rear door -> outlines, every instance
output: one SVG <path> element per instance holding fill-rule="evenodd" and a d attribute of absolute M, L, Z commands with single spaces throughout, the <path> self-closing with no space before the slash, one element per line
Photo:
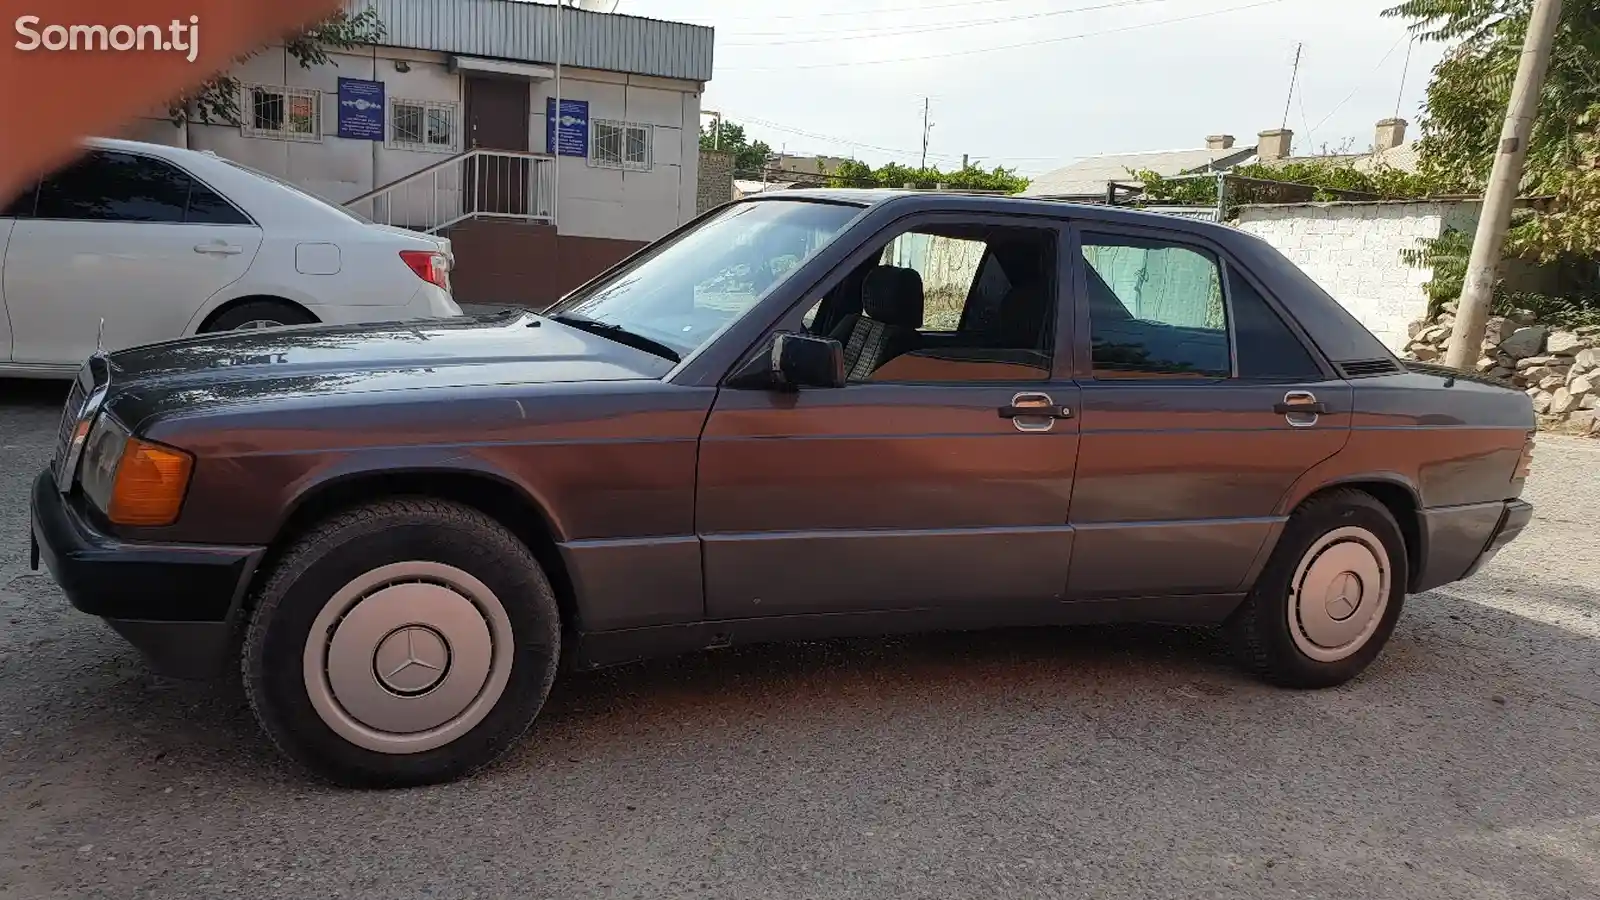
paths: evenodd
<path fill-rule="evenodd" d="M 1280 501 L 1301 475 L 1342 448 L 1349 435 L 1352 392 L 1243 269 L 1229 261 L 1219 248 L 1183 232 L 1084 226 L 1078 270 L 1078 327 L 1087 344 L 1088 369 L 1080 369 L 1081 443 L 1070 516 L 1077 534 L 1068 594 L 1075 599 L 1232 593 L 1238 591 L 1281 521 L 1275 514 Z"/>
<path fill-rule="evenodd" d="M 112 350 L 181 336 L 194 314 L 212 294 L 243 276 L 261 243 L 261 232 L 240 210 L 183 170 L 162 159 L 119 151 L 97 150 L 41 183 L 32 217 L 16 220 L 0 274 L 13 334 L 13 358 L 18 362 L 73 364 L 94 352 L 104 320 L 104 348 Z"/>
<path fill-rule="evenodd" d="M 0 362 L 12 361 L 12 340 L 9 314 L 7 313 L 3 288 L 3 272 L 5 253 L 17 219 L 31 216 L 38 185 L 34 183 L 14 197 L 8 198 L 0 210 Z"/>

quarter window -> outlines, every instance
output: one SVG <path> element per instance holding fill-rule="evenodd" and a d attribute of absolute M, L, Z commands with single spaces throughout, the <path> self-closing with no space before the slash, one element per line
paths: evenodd
<path fill-rule="evenodd" d="M 389 145 L 394 148 L 440 152 L 455 152 L 458 147 L 458 134 L 459 108 L 457 103 L 395 99 L 390 101 L 390 132 Z"/>
<path fill-rule="evenodd" d="M 1082 241 L 1091 329 L 1092 361 L 1095 377 L 1112 379 L 1160 376 L 1220 378 L 1232 373 L 1221 269 L 1214 256 L 1193 248 L 1164 242 L 1118 236 L 1085 234 Z"/>
<path fill-rule="evenodd" d="M 1323 373 L 1302 342 L 1289 328 L 1251 283 L 1230 264 L 1228 268 L 1229 291 L 1233 318 L 1239 376 L 1246 379 L 1303 382 L 1323 380 Z"/>
<path fill-rule="evenodd" d="M 321 141 L 321 92 L 317 90 L 273 85 L 248 85 L 243 89 L 242 130 L 246 136 L 290 140 Z"/>
<path fill-rule="evenodd" d="M 645 170 L 651 169 L 651 156 L 652 126 L 599 119 L 593 121 L 589 160 L 592 165 L 600 167 Z"/>

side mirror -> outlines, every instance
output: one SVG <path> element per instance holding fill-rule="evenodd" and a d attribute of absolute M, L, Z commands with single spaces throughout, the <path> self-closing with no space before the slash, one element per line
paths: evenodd
<path fill-rule="evenodd" d="M 730 379 L 727 386 L 738 389 L 779 390 L 793 391 L 802 387 L 821 388 L 839 388 L 845 386 L 845 372 L 842 344 L 835 339 L 785 332 L 773 335 L 765 351 L 757 354 Z"/>

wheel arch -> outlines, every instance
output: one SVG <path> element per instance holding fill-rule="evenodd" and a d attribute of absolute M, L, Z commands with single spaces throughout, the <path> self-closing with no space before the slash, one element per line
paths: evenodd
<path fill-rule="evenodd" d="M 268 302 L 282 304 L 296 309 L 308 316 L 314 322 L 321 322 L 320 318 L 303 304 L 285 297 L 268 294 L 248 294 L 232 298 L 218 304 L 202 314 L 190 333 L 195 334 L 203 333 L 211 324 L 231 310 L 252 302 Z"/>
<path fill-rule="evenodd" d="M 577 627 L 578 613 L 574 584 L 559 548 L 560 532 L 544 505 L 520 484 L 489 471 L 421 467 L 348 472 L 311 485 L 294 498 L 279 524 L 257 571 L 266 574 L 299 535 L 334 513 L 377 497 L 422 496 L 457 502 L 483 513 L 515 535 L 533 554 L 552 583 L 564 627 Z"/>
<path fill-rule="evenodd" d="M 1423 526 L 1421 496 L 1414 483 L 1394 473 L 1375 473 L 1345 477 L 1322 485 L 1298 500 L 1288 514 L 1336 490 L 1358 490 L 1371 496 L 1387 508 L 1398 525 L 1405 543 L 1408 567 L 1407 574 L 1408 590 L 1423 570 L 1427 552 L 1427 532 Z"/>

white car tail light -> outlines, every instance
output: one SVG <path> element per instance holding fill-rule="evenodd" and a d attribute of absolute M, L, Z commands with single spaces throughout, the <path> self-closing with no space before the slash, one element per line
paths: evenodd
<path fill-rule="evenodd" d="M 436 251 L 407 250 L 399 252 L 400 257 L 415 274 L 424 280 L 437 286 L 446 291 L 450 291 L 449 266 L 449 259 L 444 253 Z"/>

